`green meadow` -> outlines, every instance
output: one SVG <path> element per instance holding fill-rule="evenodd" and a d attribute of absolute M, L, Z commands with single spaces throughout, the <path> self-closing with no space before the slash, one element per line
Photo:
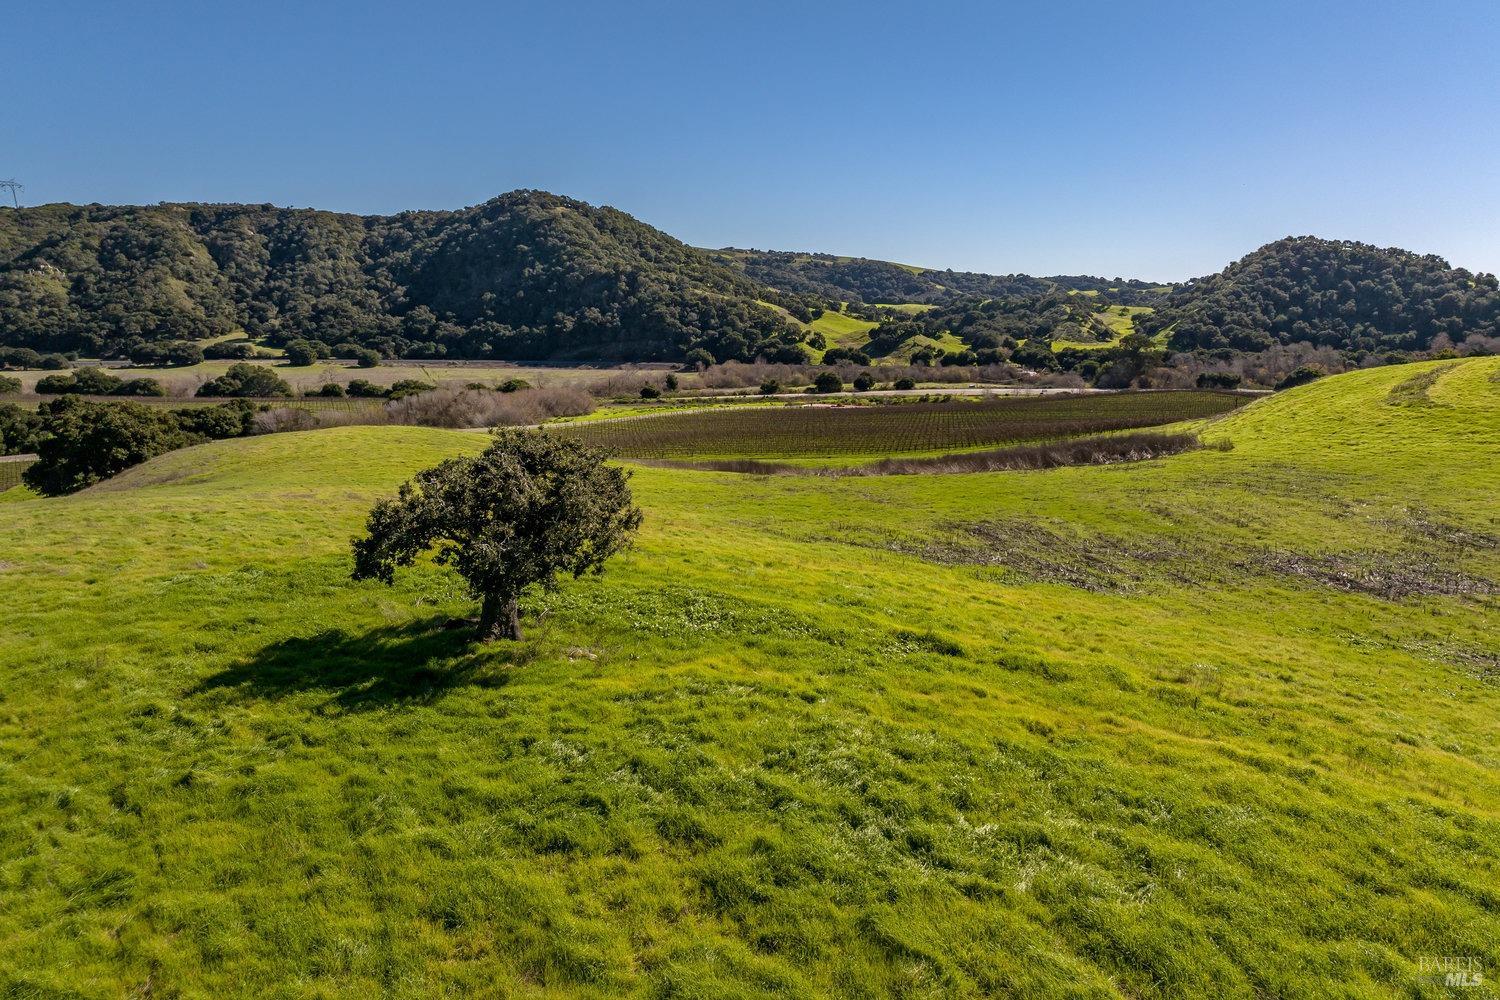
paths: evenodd
<path fill-rule="evenodd" d="M 1222 446 L 1149 462 L 1035 472 L 824 479 L 636 468 L 632 484 L 646 518 L 637 546 L 605 572 L 528 603 L 526 642 L 475 646 L 445 623 L 473 609 L 452 574 L 422 563 L 391 587 L 349 583 L 349 545 L 371 504 L 420 468 L 485 447 L 483 434 L 407 427 L 348 427 L 220 442 L 170 453 L 74 497 L 0 503 L 0 997 L 614 997 L 1450 997 L 1422 966 L 1437 956 L 1469 956 L 1500 969 L 1500 537 L 1500 358 L 1373 368 L 1316 382 L 1187 425 Z"/>

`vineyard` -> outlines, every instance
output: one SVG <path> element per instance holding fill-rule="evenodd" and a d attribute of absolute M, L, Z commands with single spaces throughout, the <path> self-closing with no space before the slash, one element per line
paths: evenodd
<path fill-rule="evenodd" d="M 34 462 L 30 460 L 19 460 L 0 458 L 0 494 L 21 484 L 22 473 Z"/>
<path fill-rule="evenodd" d="M 633 458 L 741 457 L 809 457 L 839 455 L 888 455 L 988 447 L 1013 442 L 1057 440 L 1111 431 L 1146 427 L 1221 414 L 1246 403 L 1249 397 L 1224 393 L 1185 391 L 1038 397 L 1008 397 L 976 402 L 961 401 L 855 406 L 809 405 L 734 408 L 562 426 L 553 431 Z"/>

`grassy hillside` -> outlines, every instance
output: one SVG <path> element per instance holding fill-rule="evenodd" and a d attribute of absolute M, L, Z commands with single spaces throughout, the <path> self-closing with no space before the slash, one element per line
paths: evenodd
<path fill-rule="evenodd" d="M 0 544 L 0 994 L 21 996 L 486 994 L 516 996 L 1440 996 L 1418 977 L 1421 957 L 1466 954 L 1500 967 L 1499 524 L 1492 491 L 1500 463 L 1500 360 L 1379 368 L 1323 380 L 1206 422 L 1204 436 L 1235 445 L 1150 463 L 1034 473 L 829 480 L 640 469 L 633 480 L 647 519 L 638 548 L 604 575 L 531 607 L 543 620 L 518 647 L 472 648 L 441 623 L 469 607 L 451 578 L 428 566 L 391 588 L 349 584 L 347 544 L 371 501 L 437 458 L 483 447 L 480 435 L 411 428 L 350 428 L 240 440 L 175 452 L 74 498 L 6 504 Z"/>

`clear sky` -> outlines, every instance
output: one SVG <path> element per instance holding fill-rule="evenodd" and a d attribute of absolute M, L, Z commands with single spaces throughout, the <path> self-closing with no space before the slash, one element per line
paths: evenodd
<path fill-rule="evenodd" d="M 470 205 L 516 187 L 541 188 L 617 207 L 696 245 L 816 250 L 991 272 L 1083 273 L 1177 279 L 1214 271 L 1272 238 L 1306 233 L 1434 252 L 1473 270 L 1500 271 L 1500 2 L 1023 3 L 649 2 L 578 3 L 322 2 L 44 2 L 9 6 L 0 47 L 0 175 L 23 180 L 25 202 L 246 201 L 374 213 Z"/>

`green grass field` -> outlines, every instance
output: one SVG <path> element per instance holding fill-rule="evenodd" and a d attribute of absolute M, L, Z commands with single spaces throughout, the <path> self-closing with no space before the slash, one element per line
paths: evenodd
<path fill-rule="evenodd" d="M 633 482 L 646 519 L 637 548 L 603 575 L 530 603 L 528 641 L 475 649 L 442 622 L 472 609 L 449 574 L 423 564 L 391 588 L 348 582 L 348 545 L 372 502 L 423 466 L 484 447 L 483 435 L 405 427 L 351 427 L 229 441 L 171 453 L 75 497 L 4 504 L 0 529 L 0 996 L 1013 997 L 1450 997 L 1423 975 L 1422 960 L 1463 955 L 1500 968 L 1500 618 L 1494 596 L 1500 573 L 1500 359 L 1468 360 L 1392 395 L 1424 366 L 1377 368 L 1321 380 L 1207 421 L 1202 434 L 1234 445 L 1141 464 L 983 475 L 828 479 L 638 469 Z"/>
<path fill-rule="evenodd" d="M 1054 341 L 1055 345 L 1078 348 L 1100 348 L 1112 346 L 1134 331 L 1134 323 L 1137 316 L 1149 314 L 1154 311 L 1151 307 L 1111 305 L 1108 309 L 1091 315 L 1111 331 L 1111 339 L 1104 341 Z"/>
<path fill-rule="evenodd" d="M 1163 424 L 1224 413 L 1247 402 L 1246 396 L 1207 392 L 1169 392 L 998 398 L 986 400 L 854 406 L 801 405 L 777 407 L 743 406 L 702 409 L 635 420 L 580 422 L 559 425 L 556 431 L 628 458 L 783 458 L 897 455 L 989 447 L 1005 443 L 1058 439 Z"/>

